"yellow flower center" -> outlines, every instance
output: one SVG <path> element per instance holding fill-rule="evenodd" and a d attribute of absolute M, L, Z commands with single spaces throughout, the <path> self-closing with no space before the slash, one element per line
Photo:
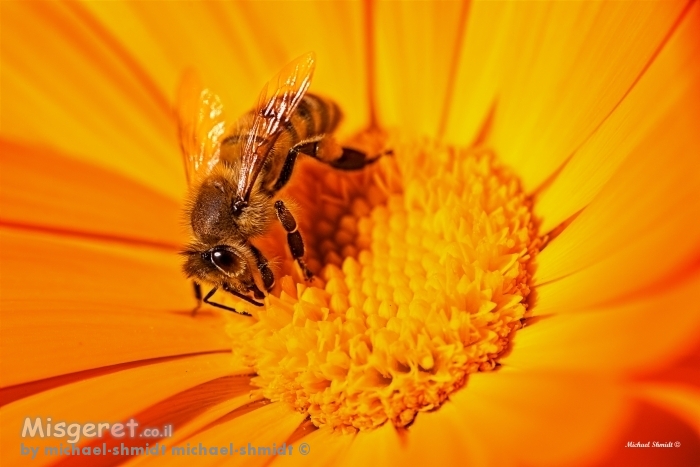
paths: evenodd
<path fill-rule="evenodd" d="M 305 213 L 302 231 L 309 246 L 309 265 L 322 277 L 312 286 L 283 277 L 279 297 L 270 296 L 265 310 L 258 313 L 255 325 L 232 324 L 233 350 L 257 371 L 254 381 L 268 400 L 287 402 L 310 417 L 314 425 L 349 431 L 375 428 L 388 421 L 400 427 L 411 423 L 418 412 L 436 409 L 475 372 L 493 370 L 527 312 L 531 261 L 539 245 L 529 203 L 516 178 L 497 163 L 492 152 L 482 149 L 468 150 L 423 143 L 396 146 L 393 156 L 386 157 L 362 175 L 347 175 L 330 170 L 312 176 L 295 194 Z"/>

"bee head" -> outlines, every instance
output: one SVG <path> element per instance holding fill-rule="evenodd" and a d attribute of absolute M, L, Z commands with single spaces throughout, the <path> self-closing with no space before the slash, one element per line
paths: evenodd
<path fill-rule="evenodd" d="M 254 291 L 258 290 L 249 261 L 252 254 L 243 244 L 220 244 L 209 247 L 202 244 L 193 244 L 181 253 L 185 258 L 183 270 L 187 277 L 199 282 L 207 283 L 219 287 L 231 287 L 241 292 Z"/>

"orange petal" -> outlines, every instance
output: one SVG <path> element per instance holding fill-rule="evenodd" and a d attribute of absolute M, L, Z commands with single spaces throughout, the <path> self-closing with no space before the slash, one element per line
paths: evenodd
<path fill-rule="evenodd" d="M 642 4 L 621 2 L 605 3 L 577 2 L 518 2 L 508 5 L 507 35 L 500 50 L 500 88 L 492 135 L 489 139 L 500 156 L 517 170 L 529 191 L 538 186 L 604 122 L 645 70 L 684 11 L 684 3 L 651 2 Z"/>
<path fill-rule="evenodd" d="M 2 206 L 1 223 L 44 229 L 60 234 L 87 236 L 97 239 L 114 240 L 176 251 L 184 241 L 180 205 L 171 198 L 167 197 L 112 171 L 77 160 L 48 148 L 0 140 L 3 169 L 0 173 L 0 202 Z"/>
<path fill-rule="evenodd" d="M 179 270 L 179 259 L 176 253 L 101 242 L 93 242 L 78 238 L 61 237 L 19 229 L 0 228 L 0 240 L 3 246 L 0 253 L 4 271 L 12 271 L 2 275 L 2 312 L 29 313 L 44 309 L 67 310 L 129 309 L 134 310 L 186 310 L 195 303 L 190 285 Z"/>
<path fill-rule="evenodd" d="M 649 403 L 636 404 L 634 417 L 630 422 L 625 430 L 621 431 L 612 441 L 612 448 L 606 457 L 598 463 L 594 463 L 593 467 L 627 466 L 644 467 L 672 466 L 677 467 L 695 467 L 700 456 L 700 440 L 690 427 L 672 414 Z M 650 443 L 649 448 L 637 447 L 627 447 L 628 442 L 637 443 Z M 661 443 L 671 443 L 673 447 L 650 447 L 654 441 Z M 680 442 L 679 447 L 675 447 L 674 442 Z"/>
<path fill-rule="evenodd" d="M 377 2 L 373 5 L 374 23 L 374 32 L 376 40 L 377 94 L 379 101 L 379 120 L 382 125 L 400 128 L 415 134 L 434 136 L 438 134 L 443 111 L 451 100 L 451 77 L 454 73 L 459 55 L 454 52 L 462 42 L 467 12 L 467 2 Z"/>
<path fill-rule="evenodd" d="M 1 431 L 3 462 L 9 465 L 18 465 L 25 462 L 27 458 L 20 455 L 20 443 L 38 448 L 42 454 L 46 446 L 66 445 L 66 438 L 43 437 L 21 438 L 20 434 L 26 418 L 41 417 L 45 423 L 50 416 L 53 426 L 61 421 L 73 423 L 119 422 L 168 397 L 210 380 L 248 370 L 235 366 L 230 354 L 207 354 L 151 364 L 119 371 L 55 388 L 11 403 L 3 407 Z M 52 457 L 40 455 L 32 461 L 37 465 L 46 465 L 56 461 Z M 91 442 L 92 438 L 82 437 L 77 444 L 82 445 Z M 127 430 L 123 443 L 128 444 L 129 434 Z"/>
<path fill-rule="evenodd" d="M 56 148 L 62 152 L 118 172 L 175 199 L 181 198 L 185 181 L 177 143 L 175 127 L 167 101 L 155 87 L 146 87 L 124 54 L 120 54 L 73 13 L 70 4 L 39 2 L 14 2 L 3 7 L 3 35 L 6 45 L 3 49 L 3 135 L 12 139 Z M 57 166 L 56 176 L 61 173 Z"/>
<path fill-rule="evenodd" d="M 415 422 L 406 430 L 397 430 L 392 424 L 388 423 L 375 430 L 358 433 L 343 459 L 333 464 L 345 466 L 366 465 L 464 465 L 474 466 L 499 465 L 504 466 L 515 465 L 513 459 L 501 455 L 502 451 L 492 449 L 478 434 L 483 428 L 464 416 L 464 412 L 451 402 L 447 402 L 435 412 L 418 414 Z"/>
<path fill-rule="evenodd" d="M 700 139 L 690 136 L 697 133 L 695 118 L 679 109 L 677 118 L 667 118 L 644 138 L 645 146 L 626 160 L 605 187 L 576 219 L 538 255 L 538 268 L 535 275 L 535 280 L 540 297 L 537 314 L 582 307 L 632 293 L 657 282 L 692 263 L 700 254 L 696 239 L 700 237 L 700 224 L 693 220 L 700 217 L 700 160 L 696 157 L 700 150 Z"/>
<path fill-rule="evenodd" d="M 401 458 L 409 465 L 412 461 L 416 465 L 443 465 L 447 466 L 466 465 L 472 467 L 497 465 L 502 466 L 516 465 L 515 459 L 504 454 L 502 450 L 490 448 L 488 440 L 480 438 L 480 428 L 467 419 L 453 402 L 448 401 L 437 410 L 425 413 L 420 413 L 413 424 L 409 427 L 407 438 L 404 444 Z"/>
<path fill-rule="evenodd" d="M 512 40 L 518 21 L 531 21 L 535 15 L 525 13 L 522 17 L 513 14 L 513 5 L 506 2 L 469 2 L 469 6 L 463 39 L 459 46 L 458 64 L 454 76 L 455 87 L 451 99 L 446 108 L 446 139 L 454 144 L 467 145 L 474 143 L 481 131 L 485 137 L 490 131 L 489 116 L 491 111 L 498 108 L 498 99 L 503 79 L 509 77 L 503 73 L 513 54 L 512 47 L 521 45 L 519 40 Z M 530 10 L 540 8 L 533 3 Z M 430 94 L 431 90 L 427 89 L 422 92 Z M 525 9 L 521 4 L 520 9 Z"/>
<path fill-rule="evenodd" d="M 543 218 L 539 231 L 547 232 L 590 203 L 620 167 L 626 158 L 643 157 L 648 152 L 672 165 L 680 158 L 697 155 L 700 145 L 700 139 L 695 127 L 700 117 L 700 108 L 697 104 L 700 100 L 700 45 L 697 40 L 697 32 L 700 28 L 700 8 L 695 7 L 689 12 L 650 66 L 619 106 L 598 130 L 581 147 L 554 180 L 537 199 L 535 206 L 537 214 Z"/>
<path fill-rule="evenodd" d="M 297 446 L 293 446 L 290 454 L 285 441 L 302 422 L 305 416 L 295 411 L 283 403 L 269 403 L 247 411 L 242 409 L 242 414 L 233 413 L 214 423 L 206 429 L 179 443 L 177 446 L 197 450 L 203 445 L 208 454 L 198 454 L 168 457 L 168 465 L 191 465 L 193 456 L 197 455 L 197 465 L 214 465 L 229 462 L 237 465 L 254 466 L 265 465 L 271 461 L 273 455 L 267 454 L 265 449 L 279 448 L 285 444 L 287 455 L 299 456 Z M 158 462 L 158 458 L 144 459 L 143 463 Z M 217 448 L 217 454 L 213 454 L 212 448 Z M 223 448 L 227 450 L 226 454 L 220 453 Z M 231 453 L 231 447 L 238 450 Z M 249 453 L 249 448 L 255 452 Z"/>
<path fill-rule="evenodd" d="M 254 59 L 255 44 L 247 22 L 229 24 L 229 17 L 240 18 L 240 14 L 230 15 L 229 9 L 241 10 L 238 6 L 226 6 L 207 2 L 187 4 L 165 3 L 161 5 L 144 3 L 110 2 L 106 3 L 88 3 L 75 7 L 93 28 L 101 31 L 123 45 L 169 97 L 173 97 L 185 68 L 194 67 L 202 76 L 203 82 L 223 98 L 227 112 L 235 117 L 254 104 L 254 100 L 264 83 L 272 74 L 256 81 L 254 76 L 262 74 L 262 64 Z"/>
<path fill-rule="evenodd" d="M 109 309 L 60 309 L 49 307 L 21 313 L 3 311 L 2 315 L 3 337 L 0 348 L 3 358 L 3 370 L 0 376 L 0 386 L 4 387 L 105 366 L 156 358 L 212 351 L 225 351 L 230 348 L 230 341 L 224 331 L 226 320 L 217 312 L 201 312 L 195 319 L 186 312 L 176 314 L 148 311 Z"/>
<path fill-rule="evenodd" d="M 203 311 L 195 318 L 190 317 L 190 310 L 195 304 L 190 286 L 179 271 L 177 255 L 150 249 L 90 242 L 12 229 L 0 229 L 0 260 L 11 274 L 3 274 L 1 305 L 3 329 L 2 351 L 9 359 L 4 364 L 2 385 L 6 386 L 98 367 L 143 359 L 229 348 L 229 343 L 223 331 L 225 323 L 220 313 Z M 62 339 L 47 339 L 57 333 L 61 335 Z M 82 358 L 72 358 L 76 351 L 82 354 Z M 179 313 L 162 313 L 177 309 Z"/>
<path fill-rule="evenodd" d="M 655 383 L 670 384 L 676 384 L 700 388 L 700 339 L 698 339 L 693 347 L 681 358 L 669 365 L 656 372 L 644 375 L 643 381 Z"/>
<path fill-rule="evenodd" d="M 276 467 L 280 466 L 289 467 L 293 466 L 304 467 L 310 464 L 318 466 L 327 466 L 338 465 L 341 459 L 346 456 L 346 452 L 353 441 L 354 435 L 335 433 L 327 428 L 321 428 L 305 436 L 294 443 L 295 449 L 293 456 L 277 456 L 271 464 Z M 298 452 L 299 447 L 303 442 L 309 445 L 309 451 L 307 455 L 302 455 Z"/>
<path fill-rule="evenodd" d="M 251 396 L 250 375 L 243 376 L 229 376 L 210 381 L 175 395 L 156 404 L 133 416 L 134 419 L 139 421 L 140 426 L 162 429 L 168 425 L 172 427 L 170 436 L 158 438 L 148 437 L 129 439 L 130 453 L 119 456 L 119 464 L 137 465 L 144 461 L 148 462 L 149 456 L 131 455 L 131 447 L 142 447 L 152 452 L 160 452 L 164 445 L 169 452 L 169 447 L 192 435 L 228 413 L 257 399 Z M 113 465 L 114 459 L 104 458 L 75 457 L 70 459 L 70 465 Z M 120 448 L 125 439 L 108 435 L 103 438 L 96 438 L 89 446 L 102 447 L 105 442 L 107 449 Z M 152 448 L 158 445 L 155 451 Z"/>
<path fill-rule="evenodd" d="M 260 400 L 260 397 L 251 395 L 250 391 L 208 408 L 200 415 L 185 424 L 177 426 L 173 434 L 172 438 L 165 439 L 160 441 L 161 446 L 166 446 L 167 450 L 172 453 L 171 447 L 189 440 L 194 435 L 202 431 L 208 427 L 216 423 L 216 421 L 235 411 L 253 402 Z M 149 459 L 141 457 L 133 459 L 128 465 L 140 465 L 149 463 Z M 201 401 L 195 399 L 191 401 L 191 405 L 196 407 L 200 405 Z"/>
<path fill-rule="evenodd" d="M 619 388 L 612 382 L 573 374 L 557 375 L 549 373 L 526 372 L 503 369 L 497 372 L 472 374 L 466 387 L 451 397 L 460 414 L 488 445 L 489 450 L 502 451 L 520 465 L 578 465 L 590 462 L 605 454 L 615 433 L 623 426 L 628 414 L 628 407 Z"/>
<path fill-rule="evenodd" d="M 386 466 L 394 465 L 402 449 L 402 441 L 397 431 L 392 424 L 386 423 L 379 428 L 369 431 L 364 431 L 357 433 L 346 454 L 336 465 L 344 467 L 345 466 L 381 465 Z"/>
<path fill-rule="evenodd" d="M 682 420 L 695 430 L 696 434 L 700 440 L 700 388 L 694 386 L 669 383 L 641 383 L 633 389 L 638 397 L 666 410 Z M 696 374 L 699 370 L 696 367 Z"/>
<path fill-rule="evenodd" d="M 254 2 L 239 2 L 229 14 L 233 24 L 238 25 L 237 17 L 250 27 L 245 47 L 253 55 L 265 60 L 262 76 L 265 80 L 279 71 L 285 62 L 308 51 L 315 51 L 317 56 L 316 72 L 310 90 L 327 96 L 338 102 L 344 114 L 343 132 L 355 131 L 366 126 L 369 112 L 367 92 L 364 39 L 364 20 L 362 4 L 358 2 L 278 2 L 273 9 L 264 3 Z M 276 31 L 261 40 L 259 32 L 265 30 Z M 314 27 L 300 27 L 299 22 L 308 22 Z M 262 84 L 256 77 L 255 94 Z"/>
<path fill-rule="evenodd" d="M 184 69 L 190 65 L 198 70 L 207 86 L 222 96 L 228 115 L 235 117 L 251 108 L 264 83 L 295 57 L 309 51 L 317 53 L 317 68 L 311 90 L 336 99 L 346 113 L 346 129 L 355 130 L 367 121 L 367 98 L 362 27 L 363 22 L 362 7 L 359 2 L 279 2 L 271 9 L 269 4 L 253 2 L 137 3 L 91 2 L 83 7 L 98 20 L 98 24 L 129 49 L 162 89 L 173 92 Z M 300 28 L 300 23 L 315 25 Z"/>
<path fill-rule="evenodd" d="M 597 373 L 641 372 L 646 373 L 652 372 L 685 354 L 695 345 L 700 335 L 700 314 L 696 303 L 700 282 L 700 273 L 671 289 L 658 294 L 619 304 L 567 314 L 559 314 L 545 318 L 517 332 L 513 341 L 513 350 L 508 356 L 501 360 L 503 364 L 522 369 L 551 369 L 561 371 L 577 371 Z"/>

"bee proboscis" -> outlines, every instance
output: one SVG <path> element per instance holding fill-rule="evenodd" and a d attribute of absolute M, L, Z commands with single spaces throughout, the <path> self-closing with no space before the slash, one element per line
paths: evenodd
<path fill-rule="evenodd" d="M 277 193 L 290 181 L 298 155 L 305 155 L 340 170 L 360 170 L 382 156 L 369 157 L 364 152 L 340 146 L 332 136 L 343 115 L 335 102 L 307 92 L 315 69 L 315 54 L 306 53 L 289 64 L 263 88 L 255 108 L 228 128 L 219 97 L 203 87 L 193 73 L 186 74 L 178 92 L 177 105 L 180 143 L 184 157 L 190 196 L 187 211 L 192 240 L 182 253 L 185 257 L 184 272 L 193 282 L 199 309 L 202 302 L 231 311 L 240 312 L 232 308 L 209 300 L 219 288 L 256 306 L 262 306 L 261 300 L 274 285 L 274 275 L 264 254 L 251 241 L 267 233 L 274 222 L 279 221 L 286 232 L 289 251 L 308 281 L 313 276 L 304 263 L 304 243 L 295 218 Z M 211 288 L 202 298 L 201 285 Z"/>

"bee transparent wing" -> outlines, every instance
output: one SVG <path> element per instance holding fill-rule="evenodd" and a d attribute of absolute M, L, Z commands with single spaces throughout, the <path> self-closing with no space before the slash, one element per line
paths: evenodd
<path fill-rule="evenodd" d="M 219 161 L 220 144 L 225 132 L 225 123 L 222 103 L 218 96 L 202 86 L 201 81 L 193 70 L 187 70 L 183 76 L 177 94 L 176 107 L 180 145 L 183 154 L 188 184 L 192 184 L 198 174 L 208 174 Z"/>
<path fill-rule="evenodd" d="M 266 84 L 261 93 L 256 106 L 252 125 L 247 131 L 242 158 L 241 176 L 237 186 L 237 199 L 244 203 L 248 201 L 249 195 L 271 149 L 310 85 L 315 66 L 315 54 L 311 52 L 299 57 L 283 68 L 279 74 Z"/>

